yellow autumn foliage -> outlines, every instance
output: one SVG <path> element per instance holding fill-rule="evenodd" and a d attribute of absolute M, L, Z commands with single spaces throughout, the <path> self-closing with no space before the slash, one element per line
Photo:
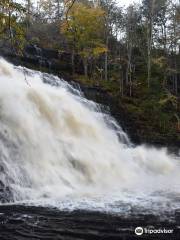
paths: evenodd
<path fill-rule="evenodd" d="M 66 35 L 68 39 L 73 45 L 77 53 L 78 53 L 83 57 L 87 58 L 91 56 L 96 57 L 97 57 L 107 51 L 106 47 L 103 43 L 102 37 L 104 33 L 104 29 L 105 13 L 100 7 L 96 7 L 87 5 L 80 3 L 75 3 L 71 9 L 70 10 L 67 18 L 63 23 L 61 27 L 62 32 Z"/>

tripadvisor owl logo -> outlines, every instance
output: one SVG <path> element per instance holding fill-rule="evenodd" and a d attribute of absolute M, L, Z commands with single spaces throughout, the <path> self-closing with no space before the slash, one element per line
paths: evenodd
<path fill-rule="evenodd" d="M 135 234 L 138 235 L 142 235 L 143 233 L 143 228 L 141 227 L 136 227 L 135 230 Z"/>

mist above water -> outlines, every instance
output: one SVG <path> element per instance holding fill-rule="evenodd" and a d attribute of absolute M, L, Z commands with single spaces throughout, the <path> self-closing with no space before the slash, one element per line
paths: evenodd
<path fill-rule="evenodd" d="M 70 208 L 84 206 L 84 208 L 92 206 L 99 208 L 114 207 L 118 212 L 121 201 L 130 202 L 140 202 L 146 206 L 148 201 L 167 201 L 171 202 L 172 195 L 177 197 L 180 192 L 180 171 L 179 160 L 173 156 L 168 155 L 165 149 L 158 149 L 141 146 L 133 147 L 127 135 L 109 114 L 101 112 L 99 105 L 85 99 L 79 91 L 64 81 L 54 76 L 14 66 L 0 58 L 0 179 L 1 185 L 9 191 L 9 202 L 18 202 L 45 203 L 51 205 Z M 178 201 L 174 201 L 176 206 Z"/>

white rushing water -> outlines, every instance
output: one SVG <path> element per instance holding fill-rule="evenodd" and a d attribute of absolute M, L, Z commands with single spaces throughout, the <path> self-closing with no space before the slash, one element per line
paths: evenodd
<path fill-rule="evenodd" d="M 180 179 L 180 165 L 179 158 L 168 155 L 165 149 L 160 150 L 144 146 L 132 147 L 127 136 L 111 117 L 101 112 L 99 106 L 92 102 L 85 99 L 80 92 L 62 80 L 54 76 L 13 66 L 4 60 L 0 58 L 0 175 L 0 182 L 9 189 L 12 194 L 11 201 L 38 204 L 45 204 L 67 209 L 82 208 L 100 209 L 111 211 L 128 211 L 129 207 L 133 205 L 151 209 L 175 208 L 179 207 Z M 51 84 L 43 83 L 43 79 Z"/>

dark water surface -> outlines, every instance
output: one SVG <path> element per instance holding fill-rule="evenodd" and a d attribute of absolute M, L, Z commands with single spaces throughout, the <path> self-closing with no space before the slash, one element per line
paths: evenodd
<path fill-rule="evenodd" d="M 2 205 L 0 208 L 0 240 L 22 240 L 27 239 L 36 240 L 40 239 L 51 240 L 81 240 L 85 239 L 89 240 L 104 239 L 116 240 L 147 239 L 163 239 L 168 240 L 175 239 L 180 240 L 180 210 L 177 210 L 174 215 L 161 221 L 159 216 L 138 214 L 133 215 L 126 217 L 97 212 L 85 211 L 60 211 L 56 209 L 49 208 L 15 205 Z M 140 236 L 135 235 L 134 231 L 137 226 L 159 229 L 173 229 L 173 234 L 144 234 Z"/>

